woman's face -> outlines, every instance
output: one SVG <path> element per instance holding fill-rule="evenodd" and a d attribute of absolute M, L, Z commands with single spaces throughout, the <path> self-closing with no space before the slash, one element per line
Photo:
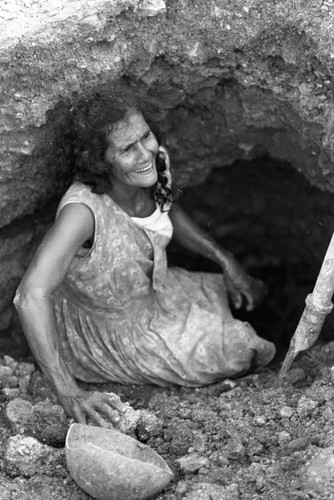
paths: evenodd
<path fill-rule="evenodd" d="M 113 186 L 123 187 L 128 186 L 147 188 L 153 185 L 157 182 L 156 158 L 159 148 L 158 143 L 141 113 L 134 111 L 129 113 L 126 117 L 115 124 L 111 132 L 107 138 L 107 149 L 105 155 L 105 160 L 109 162 L 111 166 L 109 175 Z"/>

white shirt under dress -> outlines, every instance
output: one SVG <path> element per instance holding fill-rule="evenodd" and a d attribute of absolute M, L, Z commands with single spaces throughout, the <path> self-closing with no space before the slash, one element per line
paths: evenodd
<path fill-rule="evenodd" d="M 139 226 L 150 231 L 154 231 L 159 233 L 171 239 L 173 232 L 173 227 L 169 216 L 169 212 L 167 211 L 162 212 L 158 205 L 156 209 L 150 216 L 144 218 L 134 217 L 130 218 Z"/>

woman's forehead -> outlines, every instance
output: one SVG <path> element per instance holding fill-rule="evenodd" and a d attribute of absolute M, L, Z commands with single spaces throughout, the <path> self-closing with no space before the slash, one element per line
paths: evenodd
<path fill-rule="evenodd" d="M 131 143 L 137 140 L 142 137 L 143 133 L 149 128 L 141 112 L 135 111 L 130 113 L 123 119 L 115 123 L 112 128 L 108 136 L 108 143 L 117 147 L 121 147 Z"/>

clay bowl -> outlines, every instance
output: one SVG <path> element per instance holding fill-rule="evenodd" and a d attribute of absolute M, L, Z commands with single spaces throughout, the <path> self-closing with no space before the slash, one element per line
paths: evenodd
<path fill-rule="evenodd" d="M 82 424 L 71 424 L 67 434 L 65 451 L 67 466 L 72 477 L 79 486 L 93 497 L 102 500 L 139 500 L 146 499 L 158 493 L 174 477 L 172 472 L 162 457 L 149 447 L 126 435 L 114 430 Z"/>

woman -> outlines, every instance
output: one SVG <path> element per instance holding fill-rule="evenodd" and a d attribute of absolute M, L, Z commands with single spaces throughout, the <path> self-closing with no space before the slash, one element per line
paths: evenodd
<path fill-rule="evenodd" d="M 274 345 L 258 337 L 250 325 L 234 319 L 229 309 L 228 296 L 235 308 L 245 305 L 251 311 L 263 297 L 262 283 L 249 277 L 230 253 L 211 240 L 173 201 L 168 152 L 159 143 L 144 117 L 140 108 L 126 90 L 116 89 L 81 100 L 72 107 L 63 151 L 68 159 L 67 166 L 73 181 L 60 202 L 55 223 L 43 240 L 18 289 L 15 301 L 31 350 L 67 413 L 81 423 L 88 418 L 98 425 L 108 426 L 118 404 L 111 394 L 82 390 L 75 381 L 98 382 L 112 381 L 127 384 L 144 384 L 201 386 L 246 372 L 252 364 L 265 365 L 274 357 Z M 194 273 L 178 268 L 167 268 L 165 249 L 172 236 L 182 245 L 219 264 L 224 274 Z"/>

